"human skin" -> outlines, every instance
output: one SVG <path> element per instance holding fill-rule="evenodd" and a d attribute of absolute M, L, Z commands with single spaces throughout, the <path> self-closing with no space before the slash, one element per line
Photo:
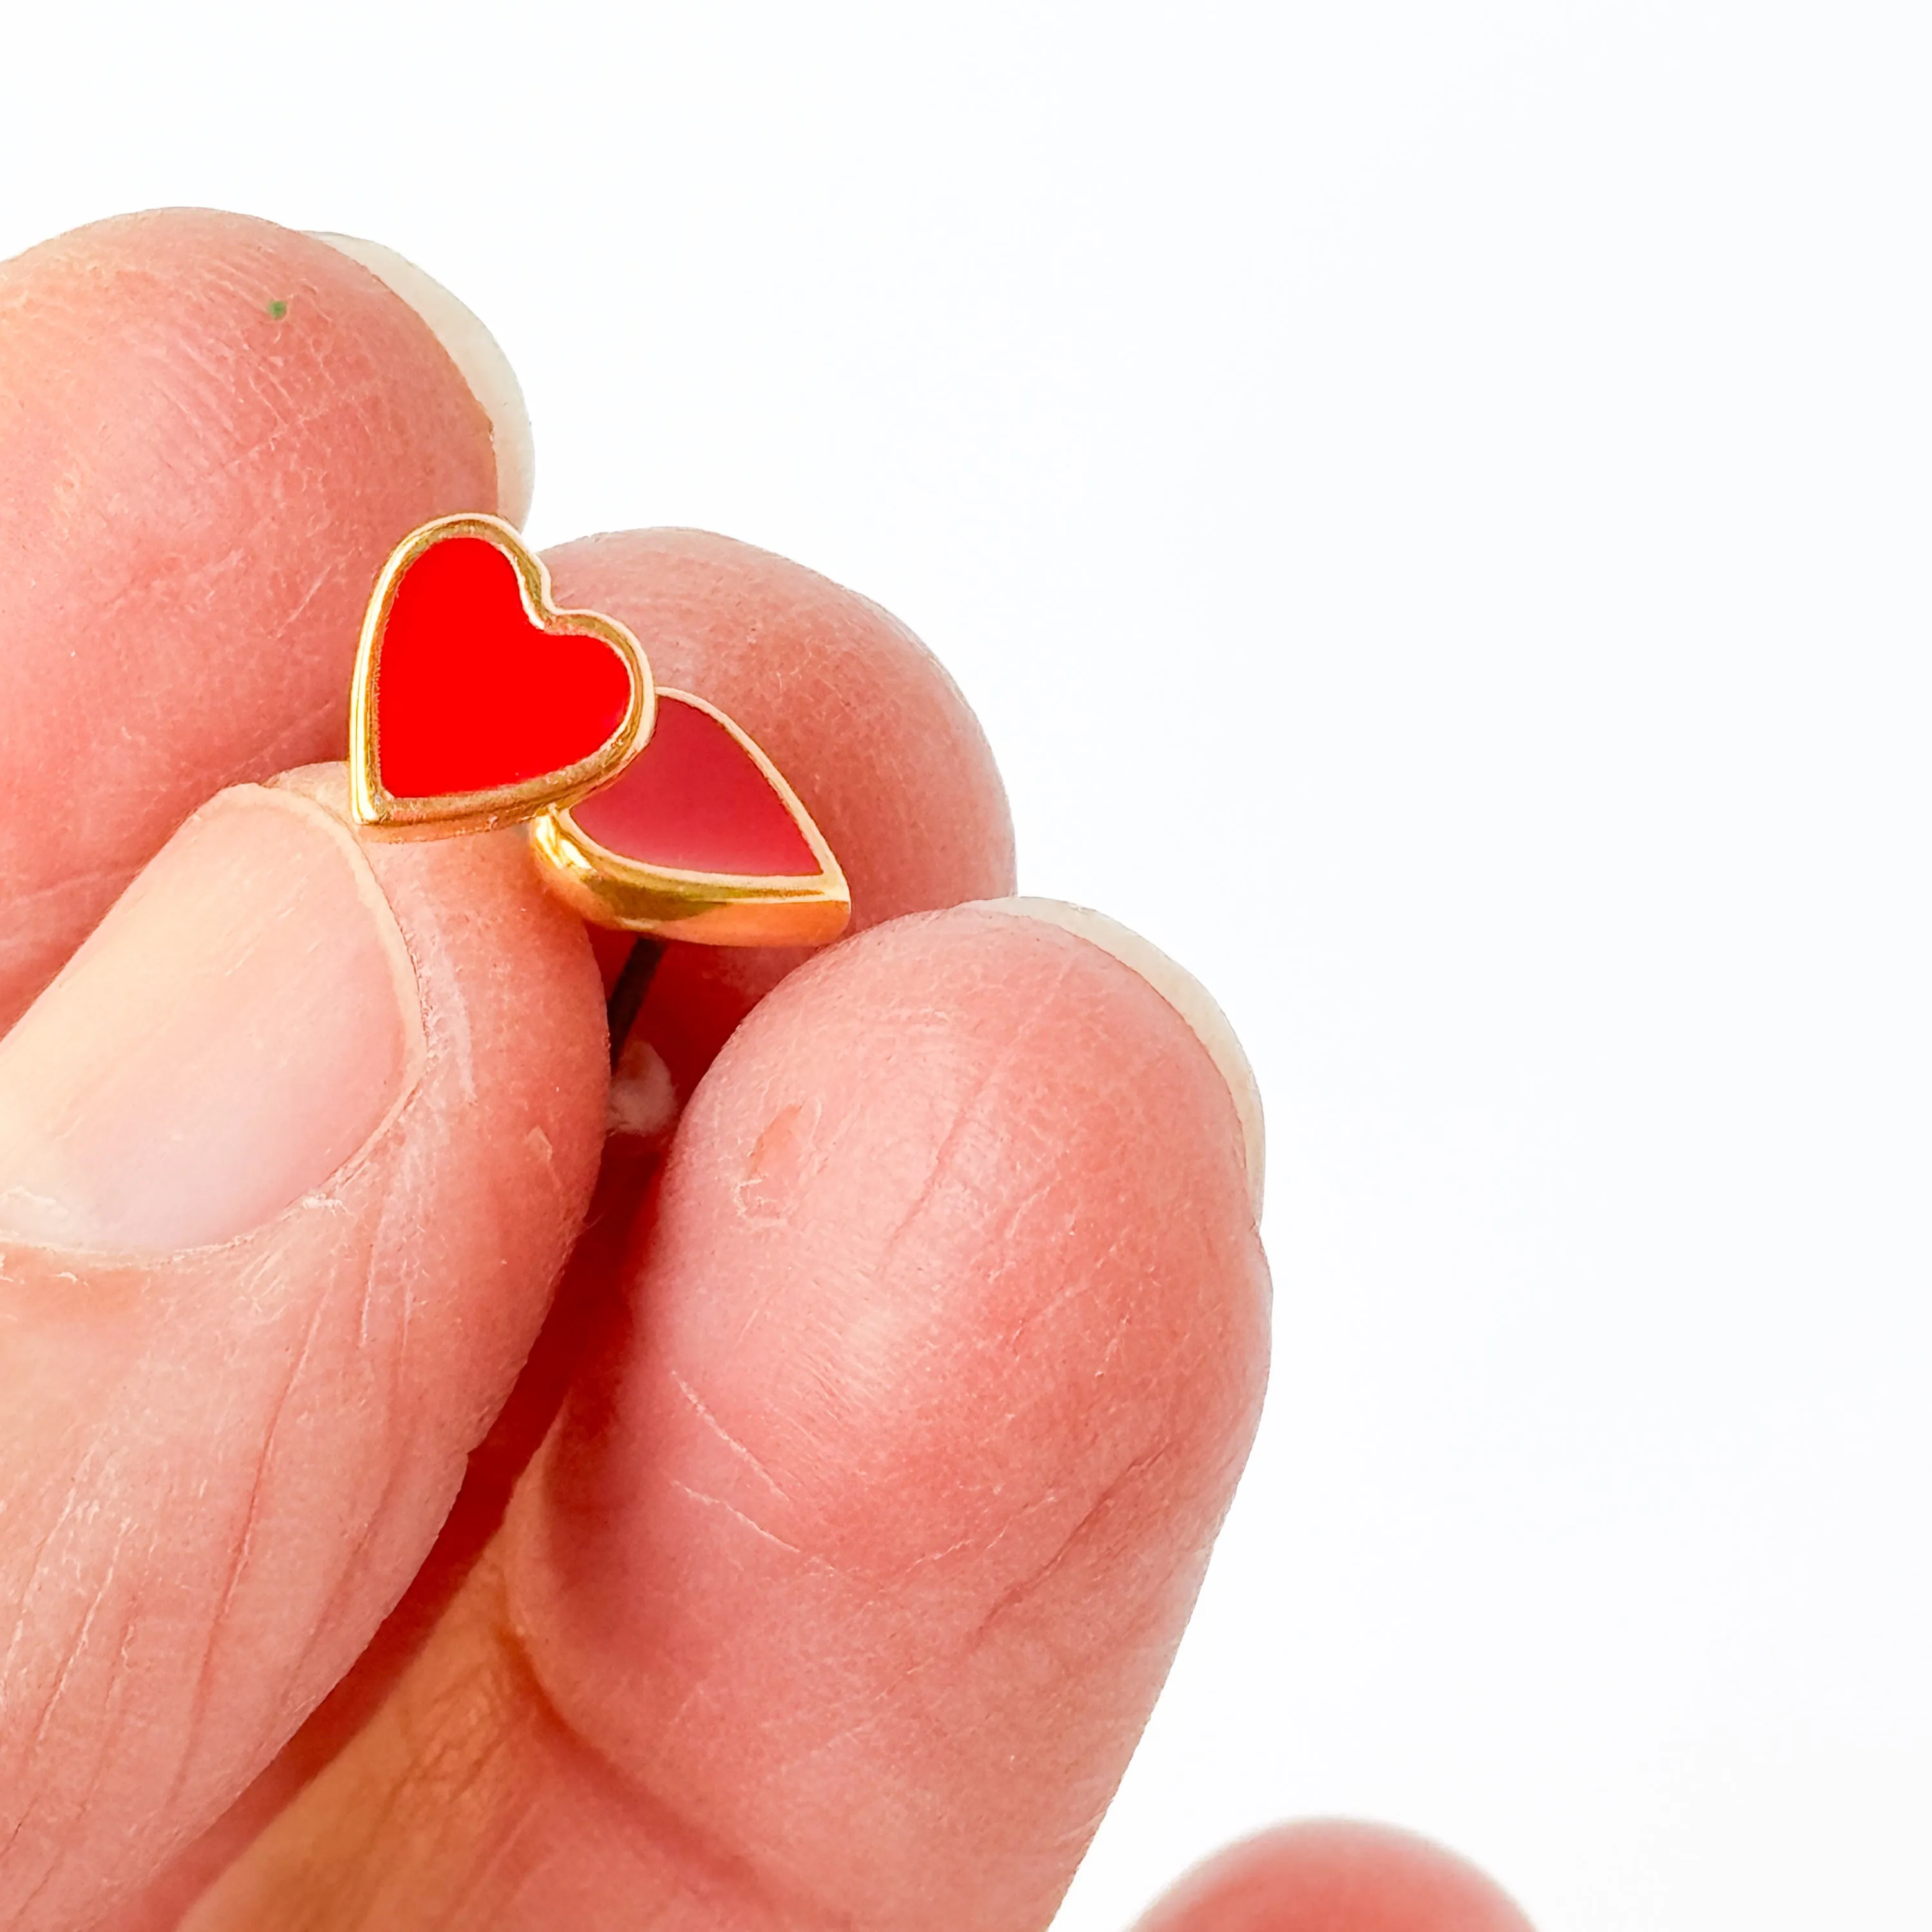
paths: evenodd
<path fill-rule="evenodd" d="M 1312 1820 L 1274 1828 L 1225 1850 L 1186 1876 L 1136 1928 L 1138 1932 L 1532 1932 L 1521 1911 L 1486 1876 L 1456 1856 L 1412 1834 L 1350 1820 Z"/>
<path fill-rule="evenodd" d="M 504 387 L 447 350 L 448 314 L 321 241 L 235 216 L 176 212 L 97 224 L 0 267 L 0 884 L 11 914 L 1 954 L 0 1212 L 0 1927 L 779 1927 L 1024 1932 L 1050 1919 L 1163 1679 L 1251 1438 L 1265 1378 L 1268 1282 L 1256 1227 L 1261 1152 L 1250 1076 L 1210 1001 L 1128 934 L 1015 904 L 1005 800 L 977 725 L 931 656 L 886 613 L 784 560 L 700 532 L 625 532 L 554 554 L 557 591 L 632 622 L 663 680 L 720 701 L 766 745 L 830 836 L 853 883 L 855 935 L 812 960 L 672 948 L 641 1018 L 618 1099 L 657 1094 L 655 1115 L 612 1107 L 602 994 L 618 958 L 542 890 L 517 835 L 372 843 L 346 822 L 340 752 L 360 603 L 383 552 L 412 524 L 451 510 L 517 510 Z M 1221 1922 L 1184 1900 L 1160 1932 Z"/>

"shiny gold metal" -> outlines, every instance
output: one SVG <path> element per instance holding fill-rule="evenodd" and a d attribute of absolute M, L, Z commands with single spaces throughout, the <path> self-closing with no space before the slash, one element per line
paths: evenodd
<path fill-rule="evenodd" d="M 819 945 L 838 938 L 850 920 L 850 889 L 830 847 L 796 795 L 762 750 L 728 716 L 701 698 L 666 688 L 662 695 L 694 706 L 723 725 L 756 764 L 790 813 L 819 865 L 818 874 L 760 877 L 653 868 L 607 850 L 582 831 L 567 806 L 548 808 L 536 818 L 530 832 L 532 851 L 548 884 L 585 919 L 606 927 L 696 943 L 721 946 Z"/>
<path fill-rule="evenodd" d="M 383 836 L 404 838 L 439 837 L 518 823 L 549 809 L 574 803 L 619 775 L 647 742 L 655 720 L 655 689 L 647 658 L 637 639 L 625 626 L 598 612 L 558 608 L 552 601 L 548 570 L 510 524 L 494 516 L 478 513 L 448 516 L 424 524 L 407 536 L 391 554 L 377 579 L 364 617 L 352 687 L 350 752 L 351 806 L 358 822 Z M 548 633 L 585 634 L 604 640 L 625 661 L 631 675 L 631 700 L 620 724 L 597 753 L 539 779 L 484 790 L 422 797 L 398 797 L 381 784 L 377 700 L 383 632 L 398 587 L 409 566 L 434 544 L 454 537 L 478 537 L 500 550 L 514 566 L 525 611 L 533 625 Z"/>

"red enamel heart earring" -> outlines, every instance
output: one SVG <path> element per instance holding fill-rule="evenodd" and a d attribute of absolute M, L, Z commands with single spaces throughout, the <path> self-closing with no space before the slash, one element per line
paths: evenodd
<path fill-rule="evenodd" d="M 699 696 L 656 688 L 644 647 L 625 626 L 602 614 L 556 607 L 545 568 L 510 526 L 493 517 L 464 514 L 427 523 L 402 540 L 379 574 L 364 621 L 352 691 L 350 759 L 352 802 L 357 820 L 384 836 L 436 837 L 533 820 L 530 849 L 544 880 L 586 920 L 617 929 L 716 945 L 820 944 L 837 937 L 849 917 L 849 892 L 835 856 L 803 805 L 764 754 L 730 718 Z"/>
<path fill-rule="evenodd" d="M 645 654 L 628 628 L 595 612 L 559 610 L 551 602 L 547 571 L 509 526 L 490 516 L 448 517 L 418 527 L 394 549 L 378 576 L 364 622 L 351 698 L 350 770 L 354 810 L 362 822 L 392 836 L 439 836 L 517 822 L 584 796 L 623 770 L 651 734 L 656 695 Z"/>

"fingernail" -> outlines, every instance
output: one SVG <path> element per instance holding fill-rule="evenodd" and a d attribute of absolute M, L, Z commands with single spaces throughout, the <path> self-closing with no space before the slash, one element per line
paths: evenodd
<path fill-rule="evenodd" d="M 1174 1007 L 1196 1034 L 1227 1084 L 1240 1126 L 1252 1206 L 1257 1221 L 1262 1213 L 1264 1176 L 1264 1124 L 1259 1089 L 1250 1061 L 1230 1022 L 1200 982 L 1149 941 L 1119 922 L 1094 910 L 1059 901 L 1029 897 L 1012 897 L 980 902 L 983 908 L 1042 920 L 1094 943 L 1141 976 Z"/>
<path fill-rule="evenodd" d="M 520 386 L 506 356 L 482 320 L 454 294 L 404 256 L 381 243 L 330 232 L 310 231 L 312 238 L 328 244 L 368 268 L 417 312 L 440 340 L 491 422 L 497 470 L 499 515 L 520 527 L 527 514 L 533 490 L 534 448 L 532 429 Z"/>
<path fill-rule="evenodd" d="M 71 1250 L 165 1254 L 233 1239 L 321 1189 L 380 1131 L 415 1082 L 423 1056 L 422 1028 L 413 972 L 392 912 L 347 826 L 316 802 L 290 792 L 243 786 L 221 794 L 188 822 L 133 884 L 59 976 L 0 1042 L 0 1238 Z"/>

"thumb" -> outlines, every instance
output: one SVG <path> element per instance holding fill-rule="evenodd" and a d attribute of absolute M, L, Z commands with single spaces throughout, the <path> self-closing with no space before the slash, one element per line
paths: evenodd
<path fill-rule="evenodd" d="M 0 1926 L 33 1928 L 90 1922 L 232 1799 L 352 1661 L 421 1561 L 535 1333 L 588 1197 L 602 1131 L 604 1041 L 598 978 L 580 927 L 542 891 L 514 835 L 365 848 L 340 816 L 340 768 L 223 793 L 176 834 L 0 1047 Z"/>

